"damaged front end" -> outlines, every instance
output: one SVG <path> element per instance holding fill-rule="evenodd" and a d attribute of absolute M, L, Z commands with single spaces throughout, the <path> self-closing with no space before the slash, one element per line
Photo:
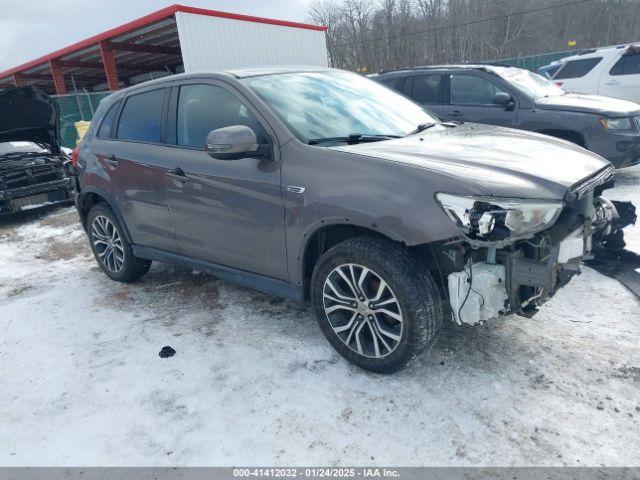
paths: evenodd
<path fill-rule="evenodd" d="M 56 105 L 46 93 L 32 86 L 6 90 L 0 93 L 0 167 L 0 215 L 60 202 L 71 200 L 73 196 L 73 170 L 70 159 L 61 149 L 58 110 Z"/>
<path fill-rule="evenodd" d="M 610 201 L 601 196 L 603 191 L 613 186 L 614 167 L 609 166 L 589 178 L 570 188 L 562 201 L 531 200 L 460 196 L 441 193 L 435 196 L 449 217 L 463 232 L 463 238 L 442 246 L 440 253 L 442 267 L 448 274 L 446 281 L 453 318 L 458 323 L 473 324 L 509 313 L 531 316 L 551 297 L 575 275 L 580 273 L 581 263 L 593 257 L 594 249 L 624 246 L 621 229 L 635 221 L 635 209 L 631 204 Z"/>
<path fill-rule="evenodd" d="M 71 200 L 73 188 L 70 160 L 63 154 L 53 154 L 44 148 L 39 152 L 26 152 L 22 151 L 0 154 L 0 215 Z M 13 144 L 22 144 L 30 142 L 7 142 Z M 33 150 L 38 149 L 37 145 L 33 145 Z M 1 149 L 4 144 L 0 144 Z"/>

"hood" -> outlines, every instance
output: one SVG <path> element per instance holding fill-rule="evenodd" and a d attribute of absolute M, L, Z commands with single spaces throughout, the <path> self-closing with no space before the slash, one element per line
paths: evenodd
<path fill-rule="evenodd" d="M 633 102 L 604 96 L 568 93 L 564 95 L 552 96 L 536 99 L 536 107 L 545 110 L 559 110 L 579 112 L 591 113 L 614 117 L 619 116 L 629 116 L 640 115 L 640 105 Z"/>
<path fill-rule="evenodd" d="M 0 142 L 19 141 L 29 141 L 48 144 L 54 153 L 60 153 L 60 136 L 58 110 L 56 105 L 46 93 L 34 87 L 26 86 L 7 90 L 0 92 L 0 136 Z"/>
<path fill-rule="evenodd" d="M 610 163 L 601 157 L 566 141 L 535 133 L 485 125 L 465 123 L 461 126 L 452 128 L 435 127 L 422 133 L 399 139 L 331 148 L 335 150 L 398 162 L 459 179 L 469 186 L 474 186 L 479 194 L 515 198 L 564 200 L 571 187 L 592 176 L 597 172 L 610 167 Z"/>

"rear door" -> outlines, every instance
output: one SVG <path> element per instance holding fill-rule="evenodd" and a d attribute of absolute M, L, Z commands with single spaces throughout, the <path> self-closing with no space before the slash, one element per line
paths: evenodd
<path fill-rule="evenodd" d="M 443 109 L 442 118 L 446 120 L 455 120 L 482 123 L 510 127 L 515 127 L 517 118 L 517 101 L 516 97 L 497 84 L 494 80 L 477 72 L 455 72 L 448 75 L 448 102 Z M 504 92 L 510 95 L 515 103 L 512 107 L 507 107 L 493 104 L 493 98 L 497 92 Z"/>
<path fill-rule="evenodd" d="M 624 99 L 640 103 L 640 51 L 631 53 L 630 52 L 620 56 L 611 69 L 605 72 L 602 77 L 600 83 L 600 94 L 607 96 Z"/>
<path fill-rule="evenodd" d="M 170 116 L 175 122 L 168 128 L 175 144 L 172 155 L 172 172 L 167 193 L 174 224 L 179 252 L 186 256 L 282 279 L 287 279 L 286 254 L 284 231 L 284 208 L 280 187 L 280 160 L 275 137 L 257 111 L 234 89 L 221 82 L 204 83 L 200 81 L 187 83 L 173 89 Z M 256 132 L 260 144 L 270 144 L 273 157 L 272 162 L 255 157 L 229 161 L 214 159 L 205 152 L 205 138 L 211 130 L 233 125 L 247 125 Z"/>
<path fill-rule="evenodd" d="M 163 118 L 166 112 L 168 97 L 168 88 L 156 88 L 134 93 L 125 98 L 109 133 L 109 139 L 95 142 L 94 151 L 104 169 L 102 173 L 108 179 L 109 193 L 114 198 L 131 236 L 133 244 L 171 251 L 175 250 L 175 238 L 166 201 L 167 178 L 165 174 L 167 167 L 166 148 L 164 144 Z M 107 112 L 105 120 L 110 116 L 111 112 Z"/>
<path fill-rule="evenodd" d="M 415 75 L 407 77 L 408 84 L 405 88 L 411 98 L 418 103 L 419 103 L 428 110 L 434 113 L 440 118 L 443 114 L 445 91 L 445 74 L 441 72 L 434 72 Z"/>

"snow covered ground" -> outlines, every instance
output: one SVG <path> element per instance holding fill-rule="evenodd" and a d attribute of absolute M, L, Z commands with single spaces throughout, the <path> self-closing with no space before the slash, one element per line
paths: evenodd
<path fill-rule="evenodd" d="M 228 284 L 208 276 L 157 264 L 138 283 L 127 285 L 111 282 L 97 269 L 72 207 L 39 212 L 27 212 L 0 225 L 0 465 L 164 466 L 172 465 L 502 465 L 640 466 L 640 302 L 615 281 L 587 269 L 531 319 L 508 316 L 478 327 L 448 326 L 435 346 L 412 367 L 391 377 L 364 373 L 341 359 L 323 338 L 307 304 L 285 301 Z M 610 196 L 640 201 L 640 168 L 620 173 L 619 186 Z M 640 225 L 627 235 L 633 250 L 640 251 Z M 166 344 L 178 350 L 173 358 L 160 359 L 157 352 Z"/>

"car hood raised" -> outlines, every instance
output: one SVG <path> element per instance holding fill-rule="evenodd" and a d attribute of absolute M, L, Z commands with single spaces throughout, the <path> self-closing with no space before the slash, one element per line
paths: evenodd
<path fill-rule="evenodd" d="M 640 105 L 633 102 L 604 96 L 568 93 L 564 95 L 552 96 L 536 99 L 536 108 L 548 110 L 559 110 L 591 113 L 609 116 L 629 116 L 640 115 Z"/>
<path fill-rule="evenodd" d="M 0 142 L 21 141 L 30 141 L 49 145 L 53 153 L 60 153 L 60 137 L 58 113 L 57 106 L 46 93 L 34 87 L 28 86 L 0 91 Z"/>
<path fill-rule="evenodd" d="M 570 188 L 610 166 L 609 162 L 601 157 L 569 142 L 539 134 L 506 128 L 466 123 L 458 127 L 435 127 L 422 133 L 399 139 L 330 148 L 340 151 L 398 162 L 459 179 L 481 194 L 517 198 L 560 200 L 565 199 Z"/>

